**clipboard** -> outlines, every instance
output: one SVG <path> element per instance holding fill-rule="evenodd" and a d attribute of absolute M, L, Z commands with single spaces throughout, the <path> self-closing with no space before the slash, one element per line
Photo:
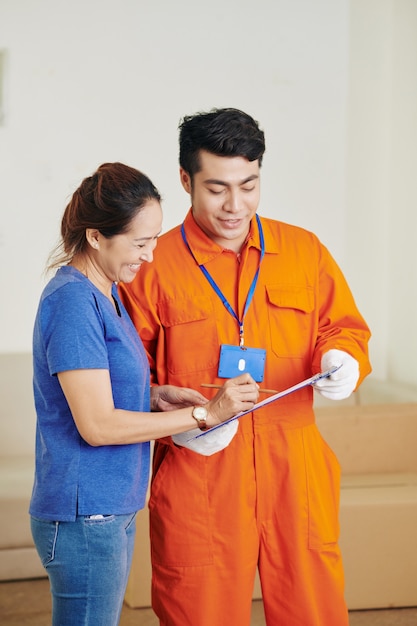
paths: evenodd
<path fill-rule="evenodd" d="M 342 365 L 334 366 L 327 370 L 319 373 L 296 384 L 261 401 L 256 404 L 249 410 L 241 412 L 221 423 L 189 439 L 189 441 L 203 437 L 226 424 L 269 404 L 283 397 L 303 388 L 316 383 L 317 381 L 330 376 L 342 367 Z"/>

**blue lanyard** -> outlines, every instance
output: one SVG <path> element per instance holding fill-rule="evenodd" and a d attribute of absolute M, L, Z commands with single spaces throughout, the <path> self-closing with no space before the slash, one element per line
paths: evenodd
<path fill-rule="evenodd" d="M 228 311 L 237 321 L 239 325 L 240 346 L 244 347 L 244 326 L 243 321 L 253 297 L 259 275 L 261 262 L 264 256 L 265 250 L 263 231 L 259 216 L 256 213 L 256 217 L 259 233 L 261 249 L 261 253 L 258 267 L 250 287 L 247 297 L 241 321 L 234 310 L 208 271 L 203 264 L 198 264 L 187 240 L 185 232 L 184 224 L 181 225 L 181 231 L 182 237 L 192 256 L 214 290 L 221 300 L 223 304 Z"/>

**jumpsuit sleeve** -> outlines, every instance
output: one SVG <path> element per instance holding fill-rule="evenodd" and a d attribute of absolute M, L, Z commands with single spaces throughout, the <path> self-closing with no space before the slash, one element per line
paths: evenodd
<path fill-rule="evenodd" d="M 139 281 L 136 280 L 128 285 L 121 283 L 118 286 L 118 291 L 121 299 L 137 331 L 140 336 L 149 360 L 151 376 L 151 384 L 164 384 L 158 381 L 156 369 L 156 354 L 161 327 L 157 314 L 156 307 L 156 297 L 152 300 L 152 295 L 139 291 Z"/>
<path fill-rule="evenodd" d="M 157 304 L 158 298 L 157 294 L 152 292 L 152 281 L 144 279 L 145 272 L 141 268 L 141 273 L 140 280 L 135 280 L 129 284 L 120 283 L 118 286 L 118 292 L 123 303 L 141 339 L 146 352 L 150 367 L 150 376 L 151 386 L 166 383 L 158 379 L 157 364 L 157 356 L 160 352 L 164 352 L 164 335 L 161 322 L 158 317 L 157 308 Z M 171 436 L 159 438 L 159 442 L 169 446 L 175 446 Z M 164 358 L 162 362 L 166 362 Z"/>
<path fill-rule="evenodd" d="M 347 352 L 358 361 L 360 373 L 357 387 L 371 370 L 368 352 L 368 344 L 371 334 L 367 325 L 359 311 L 347 282 L 341 270 L 326 248 L 321 245 L 319 264 L 318 318 L 318 331 L 313 360 L 313 373 L 319 372 L 321 368 L 321 359 L 324 353 L 333 348 Z"/>

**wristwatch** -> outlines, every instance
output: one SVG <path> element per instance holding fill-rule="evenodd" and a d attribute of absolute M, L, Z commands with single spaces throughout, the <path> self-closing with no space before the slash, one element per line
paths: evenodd
<path fill-rule="evenodd" d="M 195 406 L 192 411 L 192 416 L 197 422 L 199 429 L 203 431 L 207 430 L 208 426 L 207 425 L 207 421 L 208 413 L 207 409 L 203 406 Z"/>

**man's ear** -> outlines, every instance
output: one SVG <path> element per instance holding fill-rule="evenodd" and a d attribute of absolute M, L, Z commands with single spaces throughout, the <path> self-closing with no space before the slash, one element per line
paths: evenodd
<path fill-rule="evenodd" d="M 185 191 L 189 194 L 191 194 L 191 176 L 182 168 L 180 168 L 180 180 L 183 187 Z"/>

